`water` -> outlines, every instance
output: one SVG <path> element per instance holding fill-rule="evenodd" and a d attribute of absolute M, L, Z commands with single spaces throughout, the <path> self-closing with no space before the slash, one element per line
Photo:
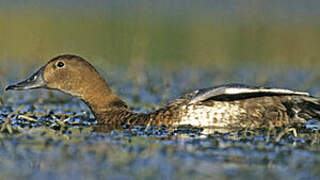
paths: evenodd
<path fill-rule="evenodd" d="M 296 0 L 284 1 L 270 0 L 254 1 L 250 0 L 234 1 L 151 0 L 130 1 L 126 0 L 109 1 L 92 0 L 52 1 L 0 1 L 0 95 L 0 179 L 185 179 L 320 179 L 319 122 L 310 120 L 305 128 L 240 131 L 227 129 L 200 129 L 188 127 L 181 127 L 177 129 L 136 127 L 113 130 L 108 127 L 98 127 L 95 120 L 88 107 L 77 99 L 57 92 L 42 90 L 36 90 L 20 92 L 2 92 L 6 83 L 22 79 L 38 67 L 54 56 L 63 53 L 74 53 L 85 57 L 103 73 L 113 90 L 137 112 L 149 112 L 154 110 L 185 93 L 197 89 L 227 83 L 242 83 L 289 88 L 299 90 L 308 91 L 315 96 L 320 96 L 319 53 L 319 1 L 313 0 L 307 2 Z"/>
<path fill-rule="evenodd" d="M 181 127 L 176 129 L 135 127 L 112 130 L 96 126 L 96 121 L 86 105 L 77 99 L 63 94 L 45 90 L 34 90 L 21 92 L 7 92 L 2 95 L 3 104 L 0 108 L 0 123 L 4 125 L 7 117 L 11 114 L 11 131 L 5 130 L 0 135 L 0 176 L 9 179 L 133 179 L 319 179 L 320 145 L 319 124 L 315 121 L 309 121 L 307 127 L 292 129 L 258 130 L 244 131 L 213 129 L 201 129 L 189 127 Z M 292 68 L 284 70 L 279 67 L 270 69 L 260 66 L 241 66 L 229 70 L 188 68 L 180 70 L 165 70 L 149 67 L 133 74 L 125 68 L 117 67 L 103 68 L 107 78 L 113 89 L 120 97 L 125 99 L 132 108 L 139 112 L 149 112 L 161 106 L 185 92 L 195 89 L 219 84 L 223 82 L 235 82 L 292 88 L 309 91 L 315 96 L 320 91 L 319 80 L 317 73 L 304 69 Z M 12 74 L 7 80 L 17 79 L 16 75 Z"/>

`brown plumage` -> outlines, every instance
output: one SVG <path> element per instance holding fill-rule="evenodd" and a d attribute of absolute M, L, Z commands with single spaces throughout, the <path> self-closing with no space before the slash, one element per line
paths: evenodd
<path fill-rule="evenodd" d="M 15 84 L 7 86 L 6 90 L 20 90 L 36 88 L 45 88 L 58 90 L 80 98 L 89 106 L 100 124 L 107 126 L 114 126 L 126 124 L 131 125 L 158 126 L 163 125 L 167 126 L 190 125 L 201 127 L 229 127 L 252 128 L 267 128 L 271 126 L 279 127 L 288 126 L 305 123 L 308 119 L 320 119 L 320 100 L 304 92 L 300 92 L 284 89 L 278 89 L 249 86 L 238 84 L 232 84 L 203 89 L 198 90 L 185 95 L 173 101 L 166 106 L 154 112 L 147 114 L 139 114 L 130 110 L 125 103 L 117 95 L 112 92 L 104 78 L 97 72 L 95 68 L 81 57 L 73 55 L 63 55 L 54 58 L 25 80 Z"/>

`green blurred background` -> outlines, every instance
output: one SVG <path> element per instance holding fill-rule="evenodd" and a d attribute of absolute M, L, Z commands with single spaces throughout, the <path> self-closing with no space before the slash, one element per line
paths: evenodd
<path fill-rule="evenodd" d="M 22 79 L 54 56 L 65 53 L 78 54 L 91 61 L 106 78 L 111 87 L 132 108 L 138 112 L 149 112 L 191 90 L 232 82 L 282 87 L 308 91 L 312 94 L 320 97 L 320 74 L 318 70 L 320 66 L 320 0 L 109 0 L 0 0 L 0 124 L 6 119 L 11 119 L 12 127 L 17 128 L 24 122 L 15 110 L 24 107 L 19 113 L 28 117 L 38 119 L 36 126 L 26 124 L 25 128 L 33 128 L 12 136 L 0 133 L 0 179 L 80 179 L 86 177 L 93 179 L 105 178 L 116 179 L 135 178 L 144 179 L 208 179 L 212 178 L 219 179 L 319 179 L 319 131 L 298 130 L 298 137 L 286 133 L 273 136 L 271 132 L 263 136 L 264 131 L 248 131 L 232 134 L 215 134 L 205 137 L 196 130 L 186 134 L 179 130 L 172 138 L 160 131 L 139 130 L 108 133 L 104 135 L 86 133 L 85 130 L 73 131 L 71 127 L 66 132 L 64 127 L 59 131 L 50 131 L 56 129 L 54 117 L 65 118 L 65 113 L 76 118 L 76 114 L 89 115 L 86 105 L 77 99 L 50 91 L 33 90 L 29 91 L 2 91 L 6 84 Z M 81 119 L 74 123 L 88 122 L 86 118 Z M 61 121 L 69 126 L 65 120 Z"/>
<path fill-rule="evenodd" d="M 320 55 L 320 2 L 315 0 L 306 1 L 296 0 L 240 0 L 226 0 L 222 1 L 214 0 L 115 0 L 102 1 L 98 0 L 76 0 L 62 1 L 37 0 L 29 1 L 21 0 L 17 1 L 1 0 L 0 5 L 0 61 L 15 60 L 42 63 L 55 56 L 64 53 L 78 54 L 98 64 L 110 63 L 139 64 L 151 63 L 170 64 L 174 62 L 180 64 L 202 66 L 217 66 L 221 67 L 246 63 L 257 63 L 279 65 L 290 65 L 318 67 Z"/>

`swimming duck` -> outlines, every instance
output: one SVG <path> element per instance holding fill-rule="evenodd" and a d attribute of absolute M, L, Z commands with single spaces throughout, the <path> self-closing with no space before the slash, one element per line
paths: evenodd
<path fill-rule="evenodd" d="M 320 119 L 320 99 L 309 95 L 309 93 L 283 89 L 261 87 L 238 84 L 228 84 L 194 91 L 183 96 L 171 102 L 167 106 L 150 113 L 137 113 L 129 109 L 125 102 L 112 92 L 109 86 L 105 80 L 91 64 L 80 56 L 72 55 L 61 55 L 52 59 L 25 80 L 7 86 L 5 90 L 22 90 L 40 88 L 55 89 L 79 98 L 87 104 L 95 116 L 99 125 L 111 126 L 124 124 L 129 125 L 156 126 L 164 125 L 169 126 L 190 125 L 200 127 L 217 127 L 228 128 L 232 127 L 241 128 L 263 128 L 288 126 L 304 124 L 309 119 Z"/>

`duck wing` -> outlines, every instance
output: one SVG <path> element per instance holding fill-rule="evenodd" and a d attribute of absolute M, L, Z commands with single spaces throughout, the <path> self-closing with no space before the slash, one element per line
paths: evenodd
<path fill-rule="evenodd" d="M 305 96 L 309 96 L 311 95 L 307 92 L 293 91 L 294 90 L 285 89 L 273 88 L 258 86 L 251 86 L 243 84 L 225 84 L 227 85 L 222 85 L 209 88 L 201 89 L 195 91 L 191 93 L 185 95 L 185 97 L 189 97 L 190 100 L 188 104 L 194 104 L 192 103 L 202 102 L 210 99 L 224 101 L 236 100 L 250 98 L 265 96 L 275 96 L 288 95 Z"/>

